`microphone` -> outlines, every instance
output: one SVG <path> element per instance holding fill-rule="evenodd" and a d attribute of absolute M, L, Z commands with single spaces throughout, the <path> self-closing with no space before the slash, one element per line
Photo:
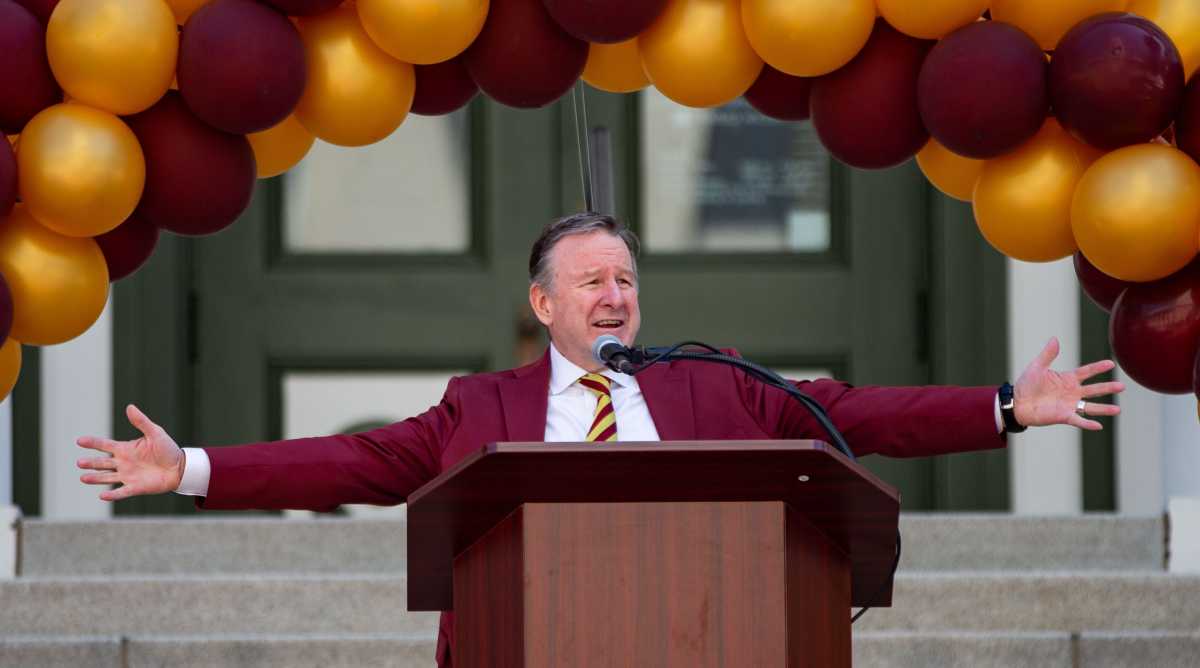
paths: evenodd
<path fill-rule="evenodd" d="M 635 368 L 635 361 L 638 357 L 634 351 L 626 347 L 615 335 L 607 334 L 597 338 L 592 347 L 593 358 L 607 367 L 620 373 L 632 374 Z"/>

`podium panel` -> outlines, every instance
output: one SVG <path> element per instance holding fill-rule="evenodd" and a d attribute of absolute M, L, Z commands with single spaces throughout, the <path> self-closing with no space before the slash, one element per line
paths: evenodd
<path fill-rule="evenodd" d="M 454 664 L 458 668 L 478 667 L 623 666 L 737 667 L 748 666 L 850 666 L 850 558 L 799 513 L 782 502 L 525 503 L 453 560 L 455 625 Z"/>

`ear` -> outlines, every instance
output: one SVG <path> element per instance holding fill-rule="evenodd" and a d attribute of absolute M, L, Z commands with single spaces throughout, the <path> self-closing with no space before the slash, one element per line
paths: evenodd
<path fill-rule="evenodd" d="M 552 304 L 550 296 L 539 284 L 534 283 L 530 285 L 529 298 L 531 307 L 538 320 L 545 326 L 549 327 L 552 322 Z"/>

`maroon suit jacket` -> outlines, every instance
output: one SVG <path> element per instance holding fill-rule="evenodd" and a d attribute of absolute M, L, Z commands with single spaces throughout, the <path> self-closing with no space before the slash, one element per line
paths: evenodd
<path fill-rule="evenodd" d="M 517 369 L 452 378 L 441 402 L 421 415 L 369 432 L 205 449 L 212 463 L 208 495 L 196 502 L 203 509 L 307 509 L 326 512 L 348 503 L 391 505 L 403 503 L 410 494 L 467 455 L 488 443 L 542 441 L 547 412 L 550 365 L 548 352 L 539 361 Z M 831 380 L 796 383 L 799 388 L 823 404 L 857 456 L 875 453 L 896 457 L 911 457 L 1001 447 L 1006 441 L 997 431 L 994 415 L 995 388 L 921 387 L 901 388 L 857 387 Z M 798 402 L 730 367 L 680 362 L 647 368 L 636 377 L 658 432 L 662 440 L 827 439 L 821 427 Z M 439 665 L 450 666 L 453 613 L 442 614 L 437 655 Z"/>

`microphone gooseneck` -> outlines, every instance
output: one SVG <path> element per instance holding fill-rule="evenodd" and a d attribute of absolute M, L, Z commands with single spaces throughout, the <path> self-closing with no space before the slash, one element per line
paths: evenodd
<path fill-rule="evenodd" d="M 592 347 L 592 354 L 594 359 L 608 368 L 620 373 L 631 374 L 635 372 L 637 362 L 642 361 L 637 358 L 632 350 L 624 345 L 617 336 L 606 334 L 598 337 Z"/>

